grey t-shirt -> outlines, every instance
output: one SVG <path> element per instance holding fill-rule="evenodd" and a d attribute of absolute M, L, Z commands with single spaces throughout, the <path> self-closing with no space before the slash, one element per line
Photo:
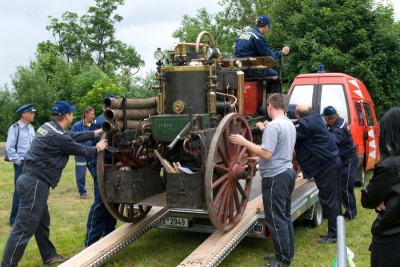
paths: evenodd
<path fill-rule="evenodd" d="M 289 168 L 293 168 L 292 161 L 292 157 L 295 143 L 296 139 L 296 131 L 294 126 L 292 122 L 285 116 L 278 116 L 265 127 L 262 138 L 262 143 L 261 145 L 262 149 L 266 150 L 272 153 L 272 158 L 268 160 L 260 158 L 259 166 L 261 177 L 272 177 L 278 174 L 283 172 Z"/>

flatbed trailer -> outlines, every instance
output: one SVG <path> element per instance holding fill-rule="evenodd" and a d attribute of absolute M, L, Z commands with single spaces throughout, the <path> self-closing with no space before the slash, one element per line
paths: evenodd
<path fill-rule="evenodd" d="M 315 227 L 319 226 L 322 222 L 323 217 L 322 210 L 318 197 L 318 189 L 313 179 L 309 180 L 303 179 L 301 176 L 296 178 L 296 185 L 292 195 L 291 216 L 293 221 L 300 219 L 310 220 L 310 226 Z M 171 208 L 167 217 L 166 215 L 156 227 L 163 229 L 168 229 L 207 233 L 214 233 L 216 230 L 209 219 L 207 211 L 199 209 L 177 209 Z M 257 219 L 254 223 L 251 230 L 247 234 L 248 237 L 269 238 L 269 233 L 266 229 L 264 212 L 262 208 L 262 203 L 258 204 L 262 209 L 257 209 Z M 250 196 L 250 201 L 261 195 L 261 178 L 258 172 L 254 178 L 253 177 L 252 189 Z"/>

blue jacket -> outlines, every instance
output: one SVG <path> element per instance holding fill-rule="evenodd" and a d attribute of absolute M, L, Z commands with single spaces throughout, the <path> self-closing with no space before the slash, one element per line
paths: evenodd
<path fill-rule="evenodd" d="M 272 52 L 269 47 L 269 43 L 262 34 L 257 27 L 253 27 L 252 29 L 246 32 L 241 34 L 238 38 L 235 43 L 235 50 L 234 57 L 245 57 L 266 56 L 270 56 L 276 59 L 283 55 L 283 51 L 278 51 Z"/>
<path fill-rule="evenodd" d="M 335 122 L 329 129 L 335 142 L 337 145 L 339 150 L 339 154 L 342 161 L 346 160 L 348 158 L 352 157 L 356 154 L 356 150 L 351 133 L 345 120 L 344 119 L 339 117 Z"/>
<path fill-rule="evenodd" d="M 313 113 L 297 121 L 296 127 L 296 139 L 295 150 L 297 159 L 301 167 L 304 177 L 308 179 L 314 177 L 317 173 L 331 165 L 334 162 L 339 161 L 339 152 L 336 144 L 330 134 L 326 125 L 321 116 L 315 113 Z"/>
<path fill-rule="evenodd" d="M 89 127 L 87 125 L 84 121 L 85 120 L 81 120 L 77 122 L 72 126 L 71 131 L 73 133 L 80 132 L 91 131 L 96 130 L 96 120 L 92 121 Z M 93 140 L 89 140 L 84 142 L 79 142 L 85 145 L 93 145 Z"/>
<path fill-rule="evenodd" d="M 34 175 L 34 176 L 42 178 L 50 184 L 52 188 L 56 187 L 60 179 L 62 172 L 68 161 L 70 155 L 74 155 L 88 158 L 96 155 L 97 151 L 96 146 L 87 146 L 77 143 L 82 141 L 92 140 L 94 137 L 94 132 L 90 131 L 73 133 L 66 132 L 57 122 L 52 121 L 42 125 L 37 131 L 30 149 L 25 156 L 25 160 L 24 171 L 31 171 Z"/>

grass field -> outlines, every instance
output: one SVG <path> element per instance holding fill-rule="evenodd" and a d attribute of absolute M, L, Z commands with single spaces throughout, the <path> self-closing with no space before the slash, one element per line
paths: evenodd
<path fill-rule="evenodd" d="M 80 199 L 75 182 L 74 167 L 74 159 L 71 158 L 56 189 L 51 191 L 48 203 L 51 217 L 51 238 L 59 253 L 63 255 L 73 256 L 82 250 L 87 216 L 92 200 L 86 200 Z M 210 235 L 169 230 L 153 229 L 124 249 L 108 261 L 104 266 L 176 266 Z M 299 223 L 295 225 L 295 259 L 292 266 L 331 266 L 336 254 L 336 245 L 317 245 L 318 235 L 327 231 L 327 223 L 325 219 L 323 223 L 319 228 L 311 228 Z M 369 253 L 368 249 L 371 238 L 370 227 L 375 217 L 374 211 L 362 209 L 359 203 L 360 191 L 357 187 L 356 192 L 358 204 L 358 215 L 355 220 L 346 222 L 346 229 L 348 246 L 355 254 L 354 263 L 358 266 L 369 266 Z M 270 239 L 260 239 L 246 237 L 219 266 L 258 266 L 264 263 L 263 256 L 273 252 Z M 13 190 L 13 169 L 11 164 L 0 160 L 0 253 L 3 254 L 5 244 L 11 229 L 8 224 Z M 38 266 L 42 264 L 34 237 L 30 242 L 20 263 L 24 267 Z M 87 175 L 87 186 L 89 195 L 93 196 L 93 183 L 91 177 Z M 367 180 L 373 174 L 368 171 Z"/>

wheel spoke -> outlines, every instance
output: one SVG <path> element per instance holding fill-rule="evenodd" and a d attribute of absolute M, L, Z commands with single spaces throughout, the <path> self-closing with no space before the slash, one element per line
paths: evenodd
<path fill-rule="evenodd" d="M 227 180 L 228 176 L 228 174 L 225 174 L 219 178 L 213 183 L 212 188 L 213 189 L 214 189 L 222 183 Z"/>
<path fill-rule="evenodd" d="M 231 144 L 229 140 L 229 129 L 225 129 L 223 132 L 223 138 L 225 149 L 226 154 L 227 156 L 227 160 L 230 161 L 231 159 Z"/>
<path fill-rule="evenodd" d="M 245 198 L 246 196 L 246 194 L 242 187 L 243 186 L 239 183 L 238 182 L 236 186 L 239 191 L 239 193 L 240 193 L 242 198 Z"/>
<path fill-rule="evenodd" d="M 238 194 L 238 191 L 236 190 L 234 190 L 234 199 L 237 212 L 241 212 L 240 202 Z"/>
<path fill-rule="evenodd" d="M 225 154 L 222 150 L 220 146 L 218 146 L 217 150 L 219 155 L 223 161 L 226 167 L 230 166 L 229 165 L 229 161 Z"/>
<path fill-rule="evenodd" d="M 228 168 L 224 166 L 219 164 L 215 164 L 214 166 L 214 170 L 215 170 L 217 174 L 222 175 L 229 172 L 229 169 Z"/>
<path fill-rule="evenodd" d="M 223 194 L 225 191 L 229 183 L 230 182 L 226 180 L 222 186 L 219 190 L 217 195 L 216 195 L 212 204 L 213 204 L 213 207 L 216 207 L 218 202 L 223 195 Z"/>
<path fill-rule="evenodd" d="M 228 193 L 230 188 L 229 187 L 225 190 L 225 194 L 222 196 L 222 200 L 218 210 L 217 217 L 220 220 L 222 214 L 226 208 L 226 202 L 229 194 Z"/>

